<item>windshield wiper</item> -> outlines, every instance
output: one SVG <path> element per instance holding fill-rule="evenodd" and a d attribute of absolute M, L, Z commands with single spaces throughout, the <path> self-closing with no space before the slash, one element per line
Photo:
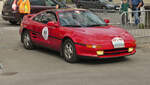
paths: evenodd
<path fill-rule="evenodd" d="M 81 27 L 83 26 L 77 25 L 62 25 L 65 27 Z"/>
<path fill-rule="evenodd" d="M 106 26 L 106 24 L 92 24 L 94 25 L 89 25 L 86 27 L 90 27 L 101 26 Z"/>

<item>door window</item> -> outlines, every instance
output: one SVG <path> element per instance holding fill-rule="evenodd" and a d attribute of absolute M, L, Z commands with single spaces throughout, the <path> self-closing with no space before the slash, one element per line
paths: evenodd
<path fill-rule="evenodd" d="M 56 22 L 57 21 L 55 13 L 51 12 L 45 12 L 41 14 L 40 14 L 33 18 L 33 20 L 41 23 L 46 24 L 50 21 L 52 21 Z"/>
<path fill-rule="evenodd" d="M 42 15 L 44 14 L 40 14 L 36 16 L 32 19 L 35 21 L 40 22 L 42 21 Z"/>

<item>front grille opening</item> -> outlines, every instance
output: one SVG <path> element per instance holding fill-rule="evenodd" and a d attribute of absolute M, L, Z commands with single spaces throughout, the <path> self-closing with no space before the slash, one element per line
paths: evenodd
<path fill-rule="evenodd" d="M 115 55 L 124 53 L 128 53 L 128 48 L 120 48 L 116 49 L 106 50 L 104 50 L 104 55 Z"/>

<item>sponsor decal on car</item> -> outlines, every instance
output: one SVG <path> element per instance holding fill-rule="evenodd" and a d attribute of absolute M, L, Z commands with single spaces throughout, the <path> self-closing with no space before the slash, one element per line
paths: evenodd
<path fill-rule="evenodd" d="M 49 30 L 48 32 L 48 27 L 44 27 L 42 31 L 42 35 L 44 39 L 44 40 L 48 40 Z"/>

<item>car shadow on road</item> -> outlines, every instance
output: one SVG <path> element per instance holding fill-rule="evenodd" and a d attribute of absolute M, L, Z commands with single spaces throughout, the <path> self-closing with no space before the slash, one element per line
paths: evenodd
<path fill-rule="evenodd" d="M 37 47 L 36 50 L 37 51 L 41 52 L 45 54 L 51 55 L 52 56 L 63 60 L 63 57 L 61 57 L 59 52 L 52 50 L 48 48 L 41 47 Z"/>
<path fill-rule="evenodd" d="M 114 58 L 100 59 L 80 59 L 82 60 L 78 63 L 91 65 L 100 64 L 107 64 L 118 63 L 129 62 L 131 60 L 129 58 L 125 57 L 117 57 L 119 58 Z"/>
<path fill-rule="evenodd" d="M 110 58 L 102 59 L 88 58 L 80 58 L 79 62 L 76 63 L 78 64 L 86 64 L 91 65 L 102 64 L 106 64 L 119 63 L 132 61 L 127 57 L 118 57 L 116 58 Z M 37 47 L 36 50 L 36 51 L 41 52 L 45 54 L 47 54 L 62 60 L 65 62 L 62 56 L 60 56 L 60 53 L 56 51 L 54 51 L 50 49 L 41 47 Z"/>

